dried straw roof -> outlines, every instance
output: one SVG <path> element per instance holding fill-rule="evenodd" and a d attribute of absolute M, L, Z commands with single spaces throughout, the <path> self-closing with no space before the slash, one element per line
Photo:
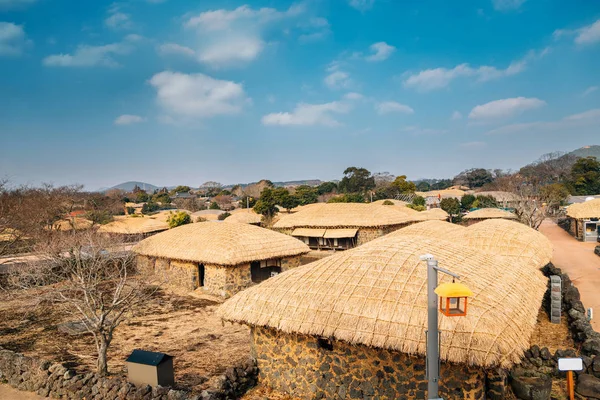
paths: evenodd
<path fill-rule="evenodd" d="M 77 217 L 73 217 L 69 218 L 62 219 L 52 224 L 52 229 L 62 231 L 80 230 L 92 228 L 93 222 L 85 218 Z"/>
<path fill-rule="evenodd" d="M 379 200 L 372 202 L 372 204 L 376 204 L 383 205 L 384 202 L 391 202 L 396 206 L 405 206 L 410 203 L 404 201 L 393 199 L 381 199 L 383 200 Z"/>
<path fill-rule="evenodd" d="M 252 225 L 235 223 L 201 223 L 184 225 L 153 236 L 145 239 L 134 247 L 133 251 L 142 255 L 202 263 L 232 266 L 255 261 L 294 256 L 306 253 L 311 251 L 304 243 L 290 236 Z"/>
<path fill-rule="evenodd" d="M 262 216 L 251 209 L 241 209 L 228 217 L 223 221 L 232 223 L 256 224 L 261 224 Z"/>
<path fill-rule="evenodd" d="M 478 209 L 470 212 L 462 218 L 469 220 L 470 219 L 496 219 L 500 218 L 505 219 L 515 219 L 517 218 L 515 214 L 511 212 L 504 210 L 496 208 L 481 208 L 483 209 Z"/>
<path fill-rule="evenodd" d="M 521 223 L 504 219 L 489 219 L 473 225 L 464 230 L 462 235 L 456 235 L 455 240 L 459 241 L 468 246 L 481 250 L 506 257 L 512 260 L 519 260 L 537 269 L 542 267 L 549 263 L 552 256 L 553 250 L 551 242 L 541 233 Z"/>
<path fill-rule="evenodd" d="M 342 227 L 376 227 L 396 225 L 408 223 L 419 219 L 418 215 L 422 214 L 405 207 L 406 212 L 399 207 L 385 206 L 377 204 L 351 203 L 320 203 L 292 214 L 282 216 L 280 220 L 273 225 L 274 228 L 319 227 L 327 228 Z"/>
<path fill-rule="evenodd" d="M 577 219 L 583 219 L 600 218 L 600 199 L 594 199 L 579 203 L 570 205 L 567 209 L 567 216 Z"/>
<path fill-rule="evenodd" d="M 236 295 L 220 307 L 219 313 L 224 320 L 258 326 L 266 326 L 285 332 L 331 337 L 351 343 L 396 350 L 409 354 L 426 355 L 425 332 L 427 324 L 427 268 L 419 256 L 429 252 L 438 259 L 441 266 L 461 275 L 461 281 L 475 293 L 469 301 L 468 316 L 460 318 L 439 317 L 441 336 L 441 359 L 486 367 L 498 365 L 507 368 L 520 361 L 536 323 L 547 281 L 540 271 L 512 263 L 501 256 L 487 253 L 449 240 L 403 235 L 388 235 L 353 249 L 345 251 L 283 273 Z M 450 277 L 440 273 L 439 283 L 450 282 Z"/>
<path fill-rule="evenodd" d="M 448 219 L 449 218 L 449 214 L 445 211 L 439 208 L 432 208 L 432 209 L 424 211 L 418 213 L 418 219 L 419 221 L 430 220 L 441 220 L 443 221 Z"/>
<path fill-rule="evenodd" d="M 131 217 L 121 218 L 102 226 L 98 230 L 97 232 L 119 234 L 143 234 L 161 231 L 169 229 L 168 223 L 153 218 L 143 216 L 145 217 Z"/>
<path fill-rule="evenodd" d="M 162 210 L 149 216 L 149 218 L 150 218 L 163 222 L 167 222 L 168 218 L 172 215 L 179 212 L 184 212 L 191 216 L 192 215 L 191 211 L 190 211 L 183 209 L 174 209 L 170 210 Z"/>
<path fill-rule="evenodd" d="M 467 228 L 463 226 L 439 220 L 431 220 L 414 224 L 413 224 L 390 233 L 389 235 L 398 235 L 421 236 L 451 240 L 458 235 L 461 235 Z"/>
<path fill-rule="evenodd" d="M 508 201 L 516 201 L 520 199 L 520 196 L 517 195 L 513 193 L 504 191 L 480 191 L 482 192 L 477 192 L 473 193 L 473 195 L 478 196 L 490 196 L 501 202 Z"/>

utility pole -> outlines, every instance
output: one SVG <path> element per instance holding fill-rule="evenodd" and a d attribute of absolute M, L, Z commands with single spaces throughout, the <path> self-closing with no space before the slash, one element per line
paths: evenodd
<path fill-rule="evenodd" d="M 420 257 L 422 260 L 427 262 L 427 290 L 428 312 L 428 325 L 426 333 L 426 376 L 428 380 L 428 400 L 443 400 L 439 395 L 439 379 L 440 353 L 438 319 L 438 297 L 435 291 L 438 281 L 437 271 L 439 271 L 447 274 L 455 278 L 460 278 L 458 275 L 442 268 L 438 267 L 438 262 L 431 254 L 427 254 Z"/>

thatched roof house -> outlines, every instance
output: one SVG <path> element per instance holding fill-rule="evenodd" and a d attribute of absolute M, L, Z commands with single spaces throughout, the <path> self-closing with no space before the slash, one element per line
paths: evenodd
<path fill-rule="evenodd" d="M 170 229 L 167 223 L 151 217 L 142 216 L 134 217 L 127 216 L 129 217 L 116 218 L 113 222 L 100 226 L 97 232 L 122 236 L 127 239 L 136 239 L 140 237 L 145 237 Z"/>
<path fill-rule="evenodd" d="M 351 203 L 320 203 L 291 214 L 283 216 L 273 225 L 273 229 L 299 238 L 312 248 L 319 249 L 329 249 L 342 250 L 354 247 L 372 240 L 413 222 L 421 220 L 421 213 L 406 207 L 402 208 L 377 204 Z"/>
<path fill-rule="evenodd" d="M 479 222 L 488 219 L 517 219 L 517 217 L 514 213 L 504 210 L 496 208 L 482 208 L 470 212 L 462 218 L 467 221 L 467 223 L 471 224 Z"/>
<path fill-rule="evenodd" d="M 600 222 L 600 199 L 593 199 L 570 205 L 567 209 L 567 215 L 570 220 L 570 232 L 578 239 L 584 241 L 597 241 L 599 236 Z"/>
<path fill-rule="evenodd" d="M 85 218 L 79 217 L 67 217 L 53 223 L 49 230 L 65 231 L 80 230 L 90 229 L 93 225 L 92 221 Z"/>
<path fill-rule="evenodd" d="M 255 283 L 260 282 L 275 274 L 295 267 L 300 264 L 300 256 L 308 252 L 309 248 L 298 240 L 276 232 L 248 224 L 228 223 L 198 223 L 184 225 L 145 239 L 136 245 L 133 250 L 138 256 L 138 266 L 143 270 L 163 275 L 171 284 L 190 290 L 200 287 L 211 294 L 227 297 Z"/>
<path fill-rule="evenodd" d="M 224 220 L 225 222 L 242 223 L 247 224 L 260 225 L 262 220 L 262 216 L 254 211 L 253 209 L 238 209 L 231 212 L 231 215 Z"/>
<path fill-rule="evenodd" d="M 195 212 L 191 214 L 193 222 L 202 221 L 202 220 L 211 221 L 217 221 L 219 216 L 220 215 L 226 212 L 222 210 L 212 210 L 208 209 L 210 210 L 203 210 Z"/>
<path fill-rule="evenodd" d="M 486 369 L 498 366 L 508 368 L 519 362 L 529 343 L 548 282 L 536 265 L 529 269 L 500 255 L 475 249 L 453 239 L 401 234 L 401 230 L 354 249 L 334 255 L 298 268 L 239 294 L 224 304 L 218 311 L 224 320 L 249 325 L 252 329 L 253 343 L 263 384 L 299 397 L 313 397 L 315 385 L 325 398 L 336 398 L 336 393 L 354 390 L 361 399 L 364 394 L 376 398 L 425 398 L 424 356 L 426 351 L 425 334 L 427 323 L 427 267 L 418 257 L 426 253 L 434 254 L 441 266 L 457 273 L 474 294 L 469 301 L 468 316 L 459 318 L 440 317 L 442 371 L 441 394 L 444 398 L 461 399 L 481 399 L 485 391 Z M 365 369 L 378 378 L 363 386 Z M 442 275 L 439 283 L 449 282 L 452 278 Z M 347 385 L 356 381 L 355 388 Z"/>

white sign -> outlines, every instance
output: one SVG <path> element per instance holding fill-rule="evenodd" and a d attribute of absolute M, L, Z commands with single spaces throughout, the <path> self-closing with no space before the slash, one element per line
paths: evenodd
<path fill-rule="evenodd" d="M 558 361 L 558 369 L 561 371 L 579 371 L 583 370 L 583 363 L 581 358 L 559 358 Z"/>

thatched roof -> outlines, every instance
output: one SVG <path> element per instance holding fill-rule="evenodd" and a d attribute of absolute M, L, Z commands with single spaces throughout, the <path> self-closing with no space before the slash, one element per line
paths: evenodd
<path fill-rule="evenodd" d="M 81 230 L 88 229 L 92 227 L 93 223 L 92 221 L 85 218 L 77 217 L 72 217 L 70 218 L 65 218 L 53 223 L 51 229 L 54 230 L 62 231 Z"/>
<path fill-rule="evenodd" d="M 441 359 L 487 367 L 498 365 L 507 368 L 520 361 L 524 351 L 530 346 L 529 340 L 537 321 L 537 316 L 548 281 L 539 270 L 512 263 L 503 257 L 481 251 L 451 240 L 391 234 L 354 248 L 283 273 L 236 295 L 220 307 L 219 313 L 224 320 L 258 326 L 266 326 L 286 332 L 330 337 L 350 343 L 397 350 L 409 354 L 426 355 L 425 332 L 427 324 L 427 267 L 418 257 L 429 252 L 438 259 L 441 267 L 449 269 L 461 276 L 461 281 L 473 291 L 473 297 L 469 301 L 468 316 L 459 318 L 439 317 L 439 324 L 441 332 Z M 450 277 L 440 273 L 439 283 L 452 281 Z"/>
<path fill-rule="evenodd" d="M 296 207 L 290 210 L 291 213 L 293 213 L 305 210 L 313 207 L 321 205 L 325 203 L 309 203 L 311 204 L 301 205 Z"/>
<path fill-rule="evenodd" d="M 133 248 L 134 252 L 142 255 L 210 264 L 225 265 L 231 266 L 256 261 L 294 256 L 306 253 L 311 251 L 304 243 L 290 236 L 252 225 L 233 223 L 199 223 L 184 225 L 150 237 L 140 242 Z"/>
<path fill-rule="evenodd" d="M 567 216 L 577 219 L 581 219 L 600 218 L 600 199 L 594 199 L 579 203 L 570 205 L 567 209 Z"/>
<path fill-rule="evenodd" d="M 308 227 L 320 227 L 324 228 L 345 227 L 377 227 L 397 225 L 411 222 L 419 219 L 418 215 L 422 214 L 408 208 L 404 211 L 399 207 L 385 206 L 377 204 L 351 203 L 320 203 L 291 214 L 282 216 L 280 220 L 272 226 L 277 229 L 285 228 Z"/>
<path fill-rule="evenodd" d="M 476 192 L 472 194 L 475 196 L 490 196 L 500 202 L 505 202 L 516 201 L 520 199 L 520 198 L 521 197 L 516 194 L 510 192 L 500 191 L 483 191 L 479 192 Z"/>
<path fill-rule="evenodd" d="M 224 213 L 225 213 L 225 211 L 219 210 L 201 210 L 203 211 L 198 211 L 191 214 L 194 223 L 195 222 L 196 222 L 198 218 L 201 218 L 208 221 L 217 221 L 219 216 L 220 215 Z"/>
<path fill-rule="evenodd" d="M 255 224 L 260 224 L 261 222 L 262 216 L 251 209 L 241 209 L 234 213 L 225 219 L 224 222 L 234 223 Z"/>
<path fill-rule="evenodd" d="M 405 206 L 410 203 L 404 201 L 393 199 L 384 199 L 380 200 L 373 201 L 372 204 L 376 204 L 383 205 L 384 202 L 391 202 L 396 206 Z"/>
<path fill-rule="evenodd" d="M 147 217 L 149 217 L 156 220 L 164 222 L 167 222 L 168 218 L 172 215 L 180 212 L 184 212 L 191 216 L 192 215 L 191 211 L 183 209 L 172 209 L 170 210 L 162 210 L 158 212 L 152 214 Z"/>
<path fill-rule="evenodd" d="M 470 212 L 463 217 L 463 219 L 496 219 L 500 218 L 505 219 L 515 219 L 517 218 L 515 214 L 511 212 L 504 210 L 496 208 L 484 208 L 476 210 Z"/>
<path fill-rule="evenodd" d="M 420 221 L 435 220 L 439 220 L 444 221 L 448 219 L 449 218 L 449 214 L 445 211 L 439 208 L 432 208 L 432 209 L 424 211 L 418 213 L 418 219 L 416 219 Z"/>
<path fill-rule="evenodd" d="M 102 226 L 98 230 L 98 232 L 107 233 L 132 235 L 135 234 L 143 234 L 162 231 L 170 228 L 167 223 L 151 217 L 144 216 L 142 217 L 129 217 L 121 218 Z"/>
<path fill-rule="evenodd" d="M 423 222 L 413 224 L 390 233 L 389 235 L 398 235 L 421 236 L 450 240 L 454 239 L 457 235 L 461 235 L 467 228 L 463 226 L 439 220 L 430 220 Z"/>

